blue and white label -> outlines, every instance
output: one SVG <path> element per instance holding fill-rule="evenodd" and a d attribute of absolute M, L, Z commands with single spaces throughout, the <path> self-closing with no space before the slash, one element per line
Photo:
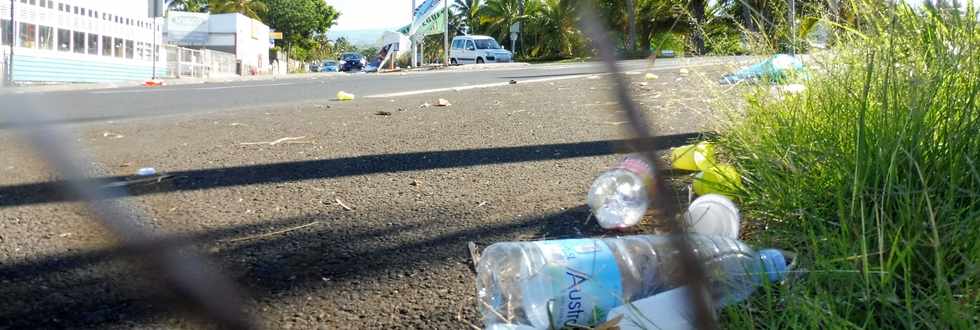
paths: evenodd
<path fill-rule="evenodd" d="M 622 304 L 623 291 L 620 271 L 610 248 L 602 240 L 590 239 L 570 239 L 568 240 L 544 241 L 535 242 L 544 254 L 548 263 L 542 271 L 550 279 L 553 304 L 548 308 L 555 327 L 560 328 L 573 325 L 592 326 L 603 322 L 611 309 Z"/>

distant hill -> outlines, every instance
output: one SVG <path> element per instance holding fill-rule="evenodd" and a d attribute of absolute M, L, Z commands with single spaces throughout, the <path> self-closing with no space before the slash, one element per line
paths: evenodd
<path fill-rule="evenodd" d="M 395 30 L 392 28 L 390 29 L 371 29 L 357 30 L 335 31 L 328 31 L 327 35 L 329 39 L 334 40 L 343 37 L 356 46 L 376 46 L 377 42 L 381 37 L 385 31 Z"/>

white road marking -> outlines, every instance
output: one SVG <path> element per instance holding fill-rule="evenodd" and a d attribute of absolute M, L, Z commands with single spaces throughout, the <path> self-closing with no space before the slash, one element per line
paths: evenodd
<path fill-rule="evenodd" d="M 240 88 L 245 88 L 266 87 L 288 85 L 292 85 L 295 83 L 272 83 L 270 84 L 242 85 L 230 86 L 201 87 L 188 89 L 184 88 L 151 89 L 141 89 L 119 90 L 92 91 L 91 94 L 114 94 L 137 93 L 164 92 L 171 92 L 193 90 L 218 90 Z"/>
<path fill-rule="evenodd" d="M 377 94 L 366 96 L 366 98 L 388 98 L 415 95 L 451 91 L 458 91 L 506 86 L 510 84 L 509 82 L 501 82 L 497 83 L 492 83 L 473 85 L 466 85 L 454 87 L 441 88 L 418 90 L 381 94 Z M 585 74 L 578 74 L 566 76 L 544 78 L 523 80 L 518 80 L 518 84 L 535 83 L 564 80 L 582 78 L 586 78 L 592 76 L 604 76 L 611 73 L 587 73 Z M 648 69 L 646 71 L 663 71 L 684 68 L 719 65 L 719 63 L 704 63 L 695 65 L 679 65 L 656 67 Z"/>
<path fill-rule="evenodd" d="M 279 86 L 288 85 L 292 85 L 295 83 L 273 83 L 271 84 L 266 84 L 246 85 L 228 86 L 208 87 L 196 88 L 193 90 L 220 90 L 224 89 L 245 88 L 264 87 Z"/>

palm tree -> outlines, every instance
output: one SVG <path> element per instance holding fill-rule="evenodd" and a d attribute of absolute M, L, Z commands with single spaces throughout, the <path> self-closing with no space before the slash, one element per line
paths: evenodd
<path fill-rule="evenodd" d="M 209 0 L 209 6 L 211 13 L 240 13 L 244 15 L 255 19 L 259 19 L 260 14 L 264 13 L 267 9 L 266 4 L 260 0 Z"/>
<path fill-rule="evenodd" d="M 513 24 L 521 22 L 526 19 L 526 15 L 522 15 L 520 8 L 522 0 L 488 0 L 486 5 L 481 12 L 481 25 L 486 27 L 486 33 L 496 37 L 499 40 L 506 40 L 505 45 L 510 43 L 509 33 L 510 28 Z"/>
<path fill-rule="evenodd" d="M 535 57 L 561 57 L 566 58 L 574 56 L 576 52 L 584 43 L 577 26 L 577 0 L 529 0 L 526 4 L 526 19 L 525 36 L 529 39 L 528 46 L 528 55 Z"/>
<path fill-rule="evenodd" d="M 192 12 L 203 12 L 207 11 L 208 4 L 208 0 L 173 0 L 169 5 L 168 9 L 172 10 Z"/>
<path fill-rule="evenodd" d="M 480 32 L 480 12 L 483 5 L 481 0 L 456 0 L 452 6 L 455 11 L 459 14 L 461 22 L 467 27 L 468 33 L 472 34 Z"/>

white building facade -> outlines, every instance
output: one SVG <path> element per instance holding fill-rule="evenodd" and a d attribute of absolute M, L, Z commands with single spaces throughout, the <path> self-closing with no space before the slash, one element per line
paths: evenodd
<path fill-rule="evenodd" d="M 5 74 L 15 82 L 95 82 L 147 80 L 153 77 L 154 58 L 155 53 L 157 76 L 166 70 L 164 55 L 153 48 L 162 42 L 162 24 L 154 24 L 154 19 L 149 17 L 147 0 L 0 0 L 0 53 L 5 61 Z"/>
<path fill-rule="evenodd" d="M 193 13 L 170 11 L 167 16 L 164 37 L 167 44 L 190 48 L 201 48 L 234 54 L 237 60 L 241 65 L 241 75 L 268 73 L 271 69 L 269 52 L 272 47 L 270 36 L 270 28 L 262 22 L 237 13 L 221 14 Z"/>

